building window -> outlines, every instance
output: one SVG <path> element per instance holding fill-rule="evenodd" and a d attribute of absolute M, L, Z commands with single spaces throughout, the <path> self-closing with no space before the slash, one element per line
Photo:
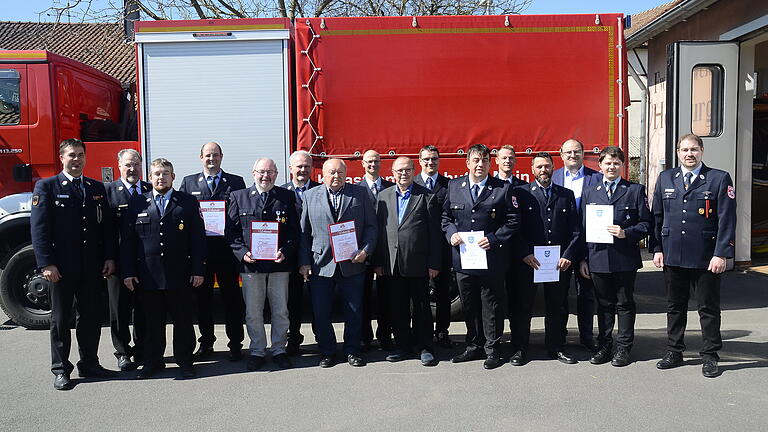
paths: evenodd
<path fill-rule="evenodd" d="M 16 125 L 20 123 L 20 76 L 17 70 L 9 69 L 7 70 L 0 70 L 0 125 Z"/>
<path fill-rule="evenodd" d="M 723 126 L 723 81 L 724 77 L 723 68 L 719 65 L 696 65 L 692 71 L 691 112 L 691 132 L 701 137 L 711 137 L 721 135 Z"/>

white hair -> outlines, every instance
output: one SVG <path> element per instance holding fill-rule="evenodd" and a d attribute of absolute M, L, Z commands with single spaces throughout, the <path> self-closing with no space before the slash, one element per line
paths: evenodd
<path fill-rule="evenodd" d="M 296 157 L 300 156 L 304 156 L 310 160 L 310 165 L 312 162 L 312 158 L 311 154 L 307 151 L 303 150 L 297 150 L 290 155 L 289 160 L 290 165 L 293 166 Z"/>
<path fill-rule="evenodd" d="M 130 154 L 133 158 L 138 158 L 139 162 L 141 162 L 142 158 L 140 154 L 137 150 L 130 148 L 120 150 L 117 154 L 117 158 L 119 162 L 125 154 Z"/>

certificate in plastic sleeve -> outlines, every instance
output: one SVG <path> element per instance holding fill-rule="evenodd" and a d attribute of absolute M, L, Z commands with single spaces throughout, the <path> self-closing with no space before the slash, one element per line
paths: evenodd
<path fill-rule="evenodd" d="M 614 236 L 607 231 L 607 227 L 614 224 L 614 210 L 613 205 L 603 205 L 587 204 L 585 218 L 586 226 L 586 242 L 591 243 L 605 243 L 610 244 L 614 243 Z"/>
<path fill-rule="evenodd" d="M 199 202 L 202 215 L 205 227 L 206 236 L 224 236 L 225 222 L 226 202 L 222 200 L 204 200 Z"/>
<path fill-rule="evenodd" d="M 486 249 L 485 250 L 477 244 L 484 236 L 484 231 L 471 231 L 469 232 L 457 232 L 463 241 L 460 245 L 460 258 L 462 269 L 466 270 L 475 269 L 488 269 Z"/>
<path fill-rule="evenodd" d="M 534 283 L 556 282 L 559 281 L 560 273 L 557 267 L 560 259 L 560 248 L 559 244 L 554 246 L 534 246 L 534 255 L 540 265 L 538 269 L 534 269 L 533 280 Z"/>
<path fill-rule="evenodd" d="M 348 221 L 328 225 L 333 254 L 334 262 L 338 262 L 347 261 L 353 259 L 358 250 L 356 231 L 354 221 Z"/>
<path fill-rule="evenodd" d="M 279 222 L 257 221 L 252 221 L 251 226 L 251 258 L 257 260 L 268 260 L 273 261 L 276 259 L 278 250 L 279 226 Z"/>

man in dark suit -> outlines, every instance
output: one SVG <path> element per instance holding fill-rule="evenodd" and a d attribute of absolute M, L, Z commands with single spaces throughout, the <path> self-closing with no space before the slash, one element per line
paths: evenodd
<path fill-rule="evenodd" d="M 204 283 L 197 289 L 199 345 L 194 357 L 198 362 L 208 357 L 214 352 L 213 345 L 215 341 L 213 313 L 213 290 L 214 280 L 218 283 L 224 305 L 225 319 L 225 328 L 228 339 L 229 358 L 232 362 L 242 359 L 241 349 L 244 337 L 243 324 L 245 306 L 238 284 L 238 264 L 222 232 L 206 229 L 207 263 Z M 220 145 L 214 142 L 208 142 L 201 148 L 200 159 L 203 165 L 203 172 L 185 176 L 179 190 L 194 196 L 203 206 L 210 201 L 219 201 L 228 202 L 231 193 L 245 188 L 244 180 L 240 176 L 224 172 L 221 168 L 223 153 Z"/>
<path fill-rule="evenodd" d="M 481 143 L 471 146 L 467 153 L 467 166 L 469 175 L 450 180 L 442 215 L 442 226 L 446 238 L 453 247 L 453 266 L 455 270 L 467 328 L 467 346 L 465 351 L 452 359 L 455 364 L 485 357 L 484 368 L 492 369 L 502 365 L 500 348 L 504 322 L 504 276 L 510 262 L 509 241 L 518 229 L 518 209 L 509 183 L 487 175 L 490 168 L 490 150 Z M 481 265 L 464 268 L 460 253 L 460 244 L 474 240 L 479 247 L 485 250 L 486 266 Z"/>
<path fill-rule="evenodd" d="M 552 175 L 552 182 L 557 185 L 565 187 L 573 192 L 576 202 L 576 210 L 580 211 L 581 198 L 584 189 L 600 182 L 602 177 L 600 173 L 583 165 L 584 155 L 584 148 L 582 143 L 572 138 L 564 141 L 559 152 L 565 166 L 554 171 Z M 587 348 L 594 352 L 597 348 L 593 334 L 593 325 L 595 310 L 595 304 L 594 287 L 591 280 L 581 276 L 576 265 L 568 269 L 568 285 L 570 285 L 570 274 L 573 273 L 577 292 L 577 319 L 579 331 L 580 343 Z M 568 313 L 568 297 L 566 296 L 564 302 L 564 317 L 567 327 Z"/>
<path fill-rule="evenodd" d="M 305 283 L 297 268 L 293 268 L 289 278 L 288 310 L 290 323 L 288 333 L 288 340 L 285 352 L 290 356 L 298 355 L 301 351 L 300 346 L 304 339 L 301 330 L 304 300 L 304 287 Z M 299 150 L 290 155 L 289 159 L 291 179 L 292 180 L 280 186 L 295 193 L 297 214 L 301 215 L 303 204 L 303 196 L 306 191 L 321 184 L 310 179 L 312 171 L 312 157 L 307 151 Z"/>
<path fill-rule="evenodd" d="M 172 164 L 167 159 L 154 159 L 150 166 L 150 179 L 154 190 L 143 194 L 144 199 L 131 202 L 128 213 L 122 217 L 120 266 L 124 284 L 132 291 L 136 290 L 144 312 L 146 339 L 144 351 L 144 365 L 137 375 L 137 379 L 149 378 L 165 368 L 163 357 L 165 349 L 165 319 L 169 312 L 173 320 L 173 353 L 183 378 L 194 378 L 193 357 L 195 342 L 193 322 L 195 297 L 189 286 L 198 287 L 203 283 L 205 271 L 205 232 L 199 204 L 192 195 L 173 190 L 172 184 L 175 177 Z"/>
<path fill-rule="evenodd" d="M 261 158 L 255 162 L 253 169 L 254 185 L 247 189 L 233 192 L 230 198 L 227 222 L 227 239 L 235 256 L 239 258 L 243 297 L 246 305 L 246 326 L 250 339 L 250 355 L 246 366 L 249 371 L 260 369 L 264 363 L 267 345 L 263 314 L 266 299 L 268 299 L 271 313 L 271 352 L 273 362 L 283 369 L 293 367 L 286 353 L 287 336 L 289 324 L 288 298 L 290 272 L 295 269 L 299 235 L 299 220 L 295 193 L 273 185 L 279 173 L 273 159 Z M 266 222 L 276 223 L 277 242 L 273 257 L 252 256 L 252 225 Z"/>
<path fill-rule="evenodd" d="M 736 216 L 735 190 L 728 172 L 708 167 L 702 163 L 704 149 L 702 138 L 688 133 L 677 142 L 677 154 L 681 167 L 665 170 L 659 175 L 654 193 L 652 209 L 655 219 L 655 227 L 650 249 L 654 254 L 654 265 L 664 268 L 668 306 L 667 317 L 668 351 L 657 364 L 658 369 L 668 369 L 683 365 L 682 353 L 685 349 L 684 336 L 687 320 L 687 308 L 692 288 L 697 299 L 703 342 L 700 354 L 703 361 L 702 374 L 706 377 L 717 377 L 719 373 L 717 352 L 722 348 L 720 296 L 721 275 L 726 269 L 726 259 L 734 256 Z"/>
<path fill-rule="evenodd" d="M 599 162 L 603 178 L 602 184 L 585 188 L 581 205 L 583 232 L 585 238 L 587 205 L 609 205 L 613 207 L 613 224 L 606 228 L 612 236 L 613 243 L 582 242 L 587 247 L 584 259 L 580 265 L 581 276 L 593 279 L 598 305 L 597 314 L 599 351 L 589 360 L 593 364 L 602 364 L 610 361 L 614 367 L 628 366 L 634 338 L 634 328 L 636 308 L 633 296 L 636 274 L 642 266 L 639 242 L 651 233 L 653 222 L 644 186 L 620 178 L 624 165 L 624 153 L 619 147 L 609 146 L 600 151 Z M 612 333 L 617 314 L 618 316 L 617 346 L 614 354 Z"/>
<path fill-rule="evenodd" d="M 406 157 L 399 157 L 393 162 L 392 171 L 397 184 L 379 193 L 376 212 L 379 225 L 379 238 L 373 262 L 376 274 L 386 276 L 386 286 L 381 287 L 389 292 L 390 309 L 397 351 L 387 356 L 386 360 L 394 362 L 404 360 L 410 356 L 414 346 L 420 354 L 421 363 L 425 366 L 435 366 L 437 362 L 432 352 L 432 319 L 429 301 L 429 278 L 438 275 L 441 258 L 440 244 L 443 240 L 439 226 L 440 210 L 437 204 L 437 196 L 422 186 L 413 184 L 414 170 L 413 161 Z"/>
<path fill-rule="evenodd" d="M 135 368 L 142 358 L 144 331 L 144 322 L 140 305 L 135 294 L 124 285 L 121 278 L 117 275 L 112 275 L 107 280 L 108 287 L 111 337 L 119 370 L 125 371 Z M 108 203 L 111 210 L 115 216 L 116 226 L 120 228 L 123 213 L 127 212 L 130 203 L 134 200 L 143 200 L 142 194 L 151 191 L 151 184 L 140 180 L 142 173 L 142 157 L 135 149 L 123 149 L 118 154 L 118 166 L 121 176 L 118 180 L 105 185 Z M 131 336 L 129 325 L 133 320 L 133 347 L 130 346 Z M 133 356 L 134 362 L 130 361 Z"/>
<path fill-rule="evenodd" d="M 380 176 L 381 162 L 379 153 L 373 150 L 368 150 L 363 154 L 362 163 L 365 173 L 363 179 L 356 184 L 365 188 L 375 210 L 375 204 L 378 194 L 382 191 L 394 185 L 394 183 L 388 181 Z M 389 315 L 389 303 L 388 292 L 383 287 L 385 283 L 384 278 L 376 277 L 377 287 L 375 302 L 375 307 L 377 318 L 377 329 L 375 334 L 381 348 L 385 350 L 393 349 L 392 340 L 392 327 Z M 372 328 L 372 311 L 374 271 L 368 262 L 365 278 L 365 287 L 363 303 L 363 320 L 361 350 L 365 351 L 369 350 L 374 336 Z"/>
<path fill-rule="evenodd" d="M 441 254 L 441 263 L 438 276 L 431 278 L 434 286 L 435 312 L 435 321 L 434 334 L 437 344 L 444 348 L 453 348 L 453 343 L 449 336 L 449 328 L 451 320 L 451 300 L 450 287 L 455 278 L 455 274 L 452 270 L 452 247 L 448 241 L 441 240 L 440 244 Z M 425 187 L 437 196 L 438 207 L 442 210 L 446 197 L 449 179 L 439 173 L 439 150 L 434 146 L 428 145 L 421 148 L 419 154 L 419 163 L 422 171 L 414 178 L 414 183 Z"/>
<path fill-rule="evenodd" d="M 51 320 L 50 327 L 52 362 L 51 370 L 55 376 L 54 389 L 67 391 L 73 387 L 69 377 L 75 366 L 68 360 L 71 344 L 70 327 L 74 300 L 77 312 L 76 333 L 79 347 L 80 360 L 77 364 L 79 377 L 110 377 L 116 373 L 105 369 L 99 364 L 98 347 L 100 332 L 99 296 L 98 291 L 103 285 L 103 279 L 115 271 L 116 238 L 112 213 L 108 207 L 105 188 L 101 182 L 83 176 L 86 159 L 85 143 L 77 139 L 68 139 L 60 142 L 59 153 L 63 171 L 56 176 L 40 180 L 36 183 L 32 198 L 31 219 L 31 235 L 37 266 L 41 269 L 43 278 L 49 281 L 49 295 L 51 306 Z"/>
<path fill-rule="evenodd" d="M 521 209 L 523 224 L 520 234 L 515 240 L 516 256 L 528 266 L 520 280 L 528 281 L 526 285 L 516 286 L 513 292 L 512 344 L 514 353 L 510 360 L 511 365 L 520 366 L 526 363 L 530 332 L 530 323 L 536 291 L 533 271 L 541 266 L 534 254 L 534 246 L 560 246 L 560 258 L 557 266 L 560 277 L 556 282 L 541 283 L 545 299 L 545 344 L 550 357 L 567 364 L 577 363 L 575 359 L 564 350 L 566 324 L 564 307 L 570 278 L 568 271 L 574 262 L 578 262 L 581 256 L 582 248 L 579 242 L 580 232 L 580 221 L 576 208 L 574 195 L 570 190 L 552 183 L 553 162 L 549 153 L 542 152 L 535 155 L 532 160 L 532 172 L 535 180 L 529 184 L 519 186 L 514 190 Z"/>
<path fill-rule="evenodd" d="M 304 193 L 304 204 L 301 217 L 301 230 L 299 254 L 300 272 L 305 280 L 309 280 L 318 346 L 321 354 L 320 367 L 328 368 L 335 364 L 336 339 L 331 320 L 334 289 L 340 290 L 344 312 L 344 351 L 351 366 L 364 366 L 365 362 L 360 356 L 360 349 L 362 314 L 363 284 L 367 258 L 375 251 L 378 230 L 373 205 L 365 189 L 357 185 L 345 184 L 346 166 L 341 159 L 329 159 L 323 165 L 323 186 L 314 188 Z M 330 232 L 332 225 L 344 222 L 353 222 L 357 249 L 348 256 L 342 256 L 332 248 Z M 349 247 L 354 245 L 346 243 Z"/>

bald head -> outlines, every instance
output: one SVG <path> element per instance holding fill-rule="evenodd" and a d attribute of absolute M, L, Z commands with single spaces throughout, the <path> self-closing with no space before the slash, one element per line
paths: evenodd
<path fill-rule="evenodd" d="M 362 165 L 365 171 L 365 176 L 374 182 L 379 176 L 381 167 L 380 154 L 374 150 L 369 150 L 364 153 L 362 160 Z"/>
<path fill-rule="evenodd" d="M 413 182 L 414 172 L 414 163 L 410 158 L 401 156 L 394 161 L 392 167 L 392 172 L 396 183 L 399 189 L 403 192 L 408 189 Z"/>
<path fill-rule="evenodd" d="M 560 155 L 566 169 L 573 173 L 579 170 L 583 165 L 584 152 L 583 149 L 583 144 L 579 141 L 573 138 L 572 138 L 565 141 L 561 146 Z"/>
<path fill-rule="evenodd" d="M 337 191 L 343 187 L 346 177 L 347 168 L 345 162 L 340 159 L 328 159 L 323 164 L 322 170 L 323 172 L 323 182 L 330 190 Z"/>
<path fill-rule="evenodd" d="M 219 173 L 223 155 L 222 149 L 218 143 L 214 142 L 208 142 L 201 148 L 200 159 L 203 165 L 203 170 L 206 175 L 215 175 Z"/>

